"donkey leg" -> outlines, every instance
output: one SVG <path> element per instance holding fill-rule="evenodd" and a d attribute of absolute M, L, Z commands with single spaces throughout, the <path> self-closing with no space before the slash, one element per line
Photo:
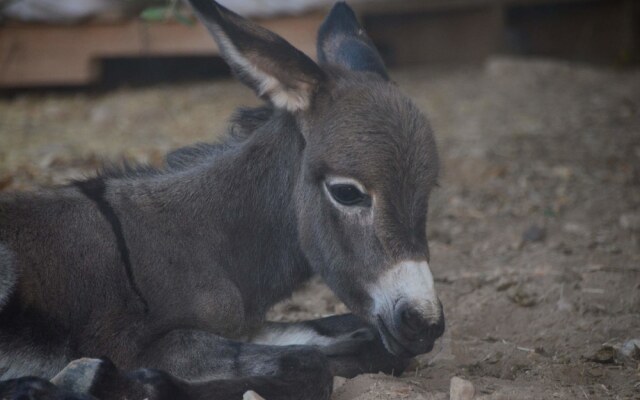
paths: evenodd
<path fill-rule="evenodd" d="M 123 373 L 108 359 L 98 359 L 82 358 L 71 362 L 50 381 L 39 377 L 28 376 L 4 381 L 0 381 L 0 400 L 23 400 L 27 399 L 36 400 L 108 400 L 141 399 L 148 398 L 148 388 L 141 382 L 130 378 Z"/>
<path fill-rule="evenodd" d="M 82 359 L 74 361 L 53 380 L 56 385 L 40 379 L 31 383 L 31 378 L 22 378 L 23 386 L 28 383 L 34 400 L 87 400 L 91 399 L 110 400 L 227 400 L 242 399 L 245 392 L 252 390 L 270 400 L 292 400 L 296 399 L 315 400 L 328 400 L 332 389 L 332 378 L 329 372 L 326 358 L 316 350 L 309 348 L 300 348 L 299 351 L 290 351 L 277 360 L 280 373 L 274 376 L 243 377 L 197 381 L 189 381 L 178 378 L 160 370 L 152 369 L 142 369 L 127 373 L 119 370 L 107 359 Z M 9 395 L 1 398 L 14 400 L 23 399 L 12 392 L 0 392 Z"/>
<path fill-rule="evenodd" d="M 269 400 L 305 398 L 311 400 L 327 399 L 330 395 L 333 381 L 327 358 L 319 349 L 309 346 L 269 346 L 232 341 L 203 331 L 187 330 L 175 330 L 159 339 L 146 349 L 136 363 L 142 366 L 164 371 L 186 381 L 203 383 L 189 383 L 184 390 L 197 400 L 203 392 L 220 393 L 213 399 L 232 399 L 248 390 L 253 390 Z"/>
<path fill-rule="evenodd" d="M 70 392 L 60 388 L 48 381 L 44 379 L 36 377 L 23 377 L 4 381 L 0 381 L 0 399 L 7 400 L 21 400 L 25 399 L 36 400 L 96 400 L 93 396 Z"/>
<path fill-rule="evenodd" d="M 238 364 L 249 364 L 246 368 L 260 371 L 264 368 L 278 370 L 274 375 L 248 376 L 241 376 L 233 378 L 191 382 L 173 377 L 168 377 L 167 373 L 156 370 L 145 369 L 129 374 L 146 385 L 154 387 L 156 393 L 172 393 L 166 397 L 158 397 L 157 400 L 182 398 L 189 400 L 225 400 L 242 399 L 245 392 L 252 390 L 268 400 L 328 400 L 332 392 L 333 382 L 326 357 L 315 349 L 306 346 L 292 347 L 283 352 L 277 352 L 277 358 L 270 358 L 274 355 L 267 346 L 260 346 L 267 354 L 266 365 L 262 365 L 265 361 L 265 354 L 256 347 L 252 346 L 242 350 L 237 359 Z"/>
<path fill-rule="evenodd" d="M 249 340 L 253 343 L 278 346 L 294 345 L 310 345 L 317 346 L 329 359 L 332 374 L 349 378 L 362 373 L 370 373 L 383 372 L 388 374 L 401 375 L 410 362 L 410 358 L 403 358 L 393 355 L 387 351 L 376 329 L 369 326 L 353 314 L 344 314 L 315 320 L 292 323 L 283 323 L 269 322 Z"/>

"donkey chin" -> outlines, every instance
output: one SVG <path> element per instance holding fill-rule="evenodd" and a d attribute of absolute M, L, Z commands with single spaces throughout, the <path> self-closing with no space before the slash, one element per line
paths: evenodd
<path fill-rule="evenodd" d="M 445 320 L 442 305 L 435 292 L 433 279 L 427 261 L 404 261 L 396 264 L 384 273 L 369 290 L 373 303 L 369 315 L 369 319 L 376 327 L 387 350 L 397 356 L 410 357 L 429 352 L 433 349 L 436 340 L 443 335 L 445 328 Z"/>

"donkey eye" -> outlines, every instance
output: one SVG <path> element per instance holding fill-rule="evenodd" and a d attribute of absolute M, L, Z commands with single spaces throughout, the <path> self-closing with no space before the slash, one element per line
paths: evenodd
<path fill-rule="evenodd" d="M 364 193 L 361 192 L 356 186 L 349 184 L 334 184 L 332 185 L 327 185 L 327 189 L 335 201 L 343 205 L 348 206 L 356 206 L 354 205 L 369 206 L 370 204 L 370 197 Z"/>

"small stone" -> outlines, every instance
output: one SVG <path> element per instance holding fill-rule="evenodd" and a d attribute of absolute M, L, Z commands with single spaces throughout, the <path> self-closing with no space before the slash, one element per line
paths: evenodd
<path fill-rule="evenodd" d="M 499 351 L 496 352 L 491 354 L 486 358 L 485 362 L 489 364 L 496 364 L 502 360 L 503 358 L 503 353 Z"/>
<path fill-rule="evenodd" d="M 640 213 L 631 213 L 627 214 L 620 215 L 619 222 L 620 226 L 626 230 L 640 232 Z"/>
<path fill-rule="evenodd" d="M 508 295 L 511 301 L 522 307 L 531 307 L 537 304 L 538 301 L 536 293 L 526 291 L 522 287 L 518 287 L 517 289 Z"/>
<path fill-rule="evenodd" d="M 631 339 L 624 343 L 621 347 L 619 351 L 622 356 L 628 357 L 635 360 L 640 360 L 640 339 Z"/>
<path fill-rule="evenodd" d="M 489 343 L 495 343 L 499 341 L 499 339 L 491 335 L 487 335 L 483 340 Z"/>
<path fill-rule="evenodd" d="M 539 242 L 543 241 L 546 237 L 546 230 L 543 228 L 536 225 L 532 225 L 523 232 L 522 239 L 525 242 Z"/>
<path fill-rule="evenodd" d="M 452 377 L 450 384 L 450 400 L 472 400 L 475 394 L 475 389 L 473 385 L 470 381 L 457 377 Z"/>
<path fill-rule="evenodd" d="M 602 368 L 592 368 L 594 369 L 587 370 L 587 372 L 591 377 L 598 378 L 604 376 L 604 370 L 603 372 Z"/>
<path fill-rule="evenodd" d="M 513 280 L 509 280 L 507 279 L 505 280 L 499 281 L 496 287 L 496 291 L 504 291 L 516 285 L 517 285 L 517 281 Z"/>
<path fill-rule="evenodd" d="M 248 391 L 243 394 L 243 400 L 266 400 L 261 396 L 259 395 L 255 392 L 251 390 Z"/>
<path fill-rule="evenodd" d="M 334 391 L 338 389 L 344 385 L 347 381 L 347 379 L 343 377 L 339 376 L 335 376 L 333 379 L 333 389 Z"/>
<path fill-rule="evenodd" d="M 556 302 L 556 307 L 558 311 L 572 311 L 573 307 L 572 303 L 568 302 L 564 297 L 562 297 Z"/>
<path fill-rule="evenodd" d="M 593 354 L 585 357 L 586 360 L 598 363 L 605 364 L 610 364 L 615 362 L 616 350 L 612 346 L 604 345 Z"/>
<path fill-rule="evenodd" d="M 578 223 L 572 222 L 566 222 L 568 223 L 564 224 L 562 228 L 565 232 L 579 236 L 583 236 L 584 237 L 589 235 L 589 230 L 583 225 Z"/>
<path fill-rule="evenodd" d="M 485 387 L 480 389 L 479 392 L 482 394 L 487 394 L 489 395 L 494 393 L 498 388 L 499 387 L 493 384 L 487 384 Z"/>

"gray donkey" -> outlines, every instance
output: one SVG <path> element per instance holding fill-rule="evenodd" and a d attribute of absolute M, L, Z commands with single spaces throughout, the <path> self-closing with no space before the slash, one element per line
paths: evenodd
<path fill-rule="evenodd" d="M 438 159 L 432 131 L 423 115 L 389 78 L 380 57 L 347 4 L 337 3 L 318 32 L 318 64 L 281 38 L 209 0 L 190 0 L 197 14 L 210 31 L 236 76 L 268 102 L 264 107 L 240 110 L 232 121 L 226 142 L 184 148 L 168 154 L 164 169 L 135 168 L 107 171 L 91 179 L 32 193 L 6 193 L 0 196 L 0 380 L 2 398 L 81 399 L 238 399 L 250 388 L 268 399 L 328 399 L 334 375 L 350 377 L 363 372 L 401 373 L 412 356 L 429 352 L 444 329 L 444 316 L 430 270 L 426 230 L 428 198 L 438 176 Z M 354 313 L 298 323 L 265 323 L 265 312 L 316 273 Z"/>

